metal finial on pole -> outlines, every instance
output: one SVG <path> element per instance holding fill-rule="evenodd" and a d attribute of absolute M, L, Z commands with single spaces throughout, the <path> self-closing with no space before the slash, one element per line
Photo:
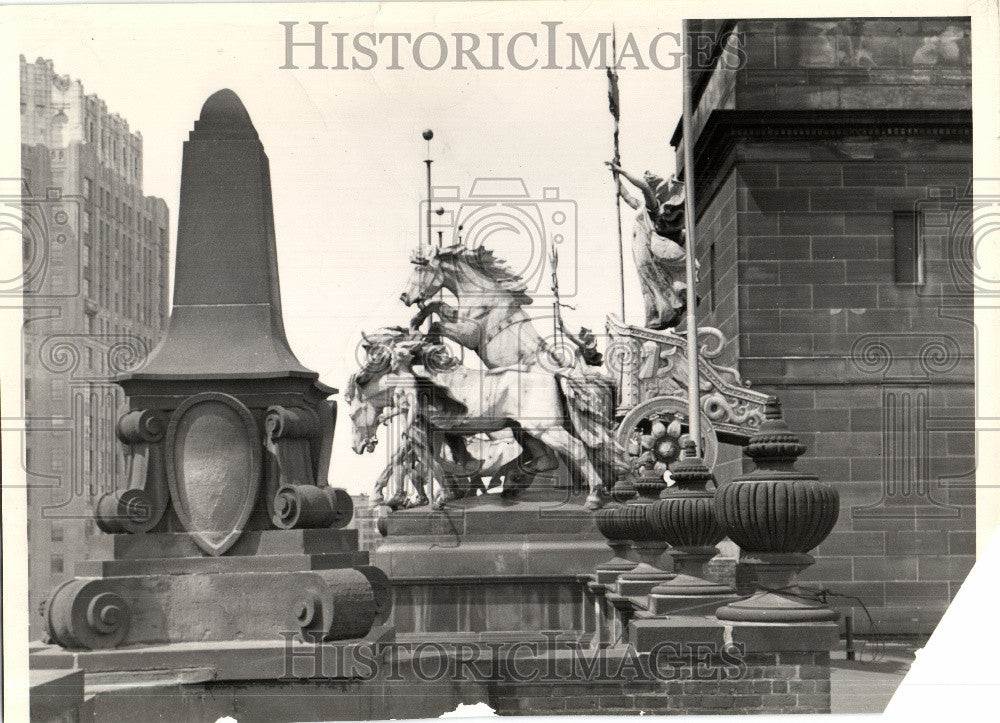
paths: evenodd
<path fill-rule="evenodd" d="M 427 129 L 422 132 L 422 136 L 427 142 L 427 158 L 425 159 L 426 169 L 427 193 L 426 227 L 427 229 L 427 243 L 429 247 L 432 243 L 432 233 L 431 210 L 432 196 L 431 173 L 431 168 L 432 162 L 430 148 L 430 142 L 433 137 L 433 130 Z"/>
<path fill-rule="evenodd" d="M 682 132 L 685 194 L 686 274 L 686 311 L 689 435 L 695 445 L 697 454 L 701 454 L 700 394 L 699 383 L 697 330 L 695 309 L 697 301 L 695 274 L 696 232 L 693 144 L 691 64 L 693 56 L 689 28 L 690 21 L 684 20 L 682 24 L 684 40 L 684 54 L 685 64 L 682 68 L 683 96 L 682 117 Z"/>

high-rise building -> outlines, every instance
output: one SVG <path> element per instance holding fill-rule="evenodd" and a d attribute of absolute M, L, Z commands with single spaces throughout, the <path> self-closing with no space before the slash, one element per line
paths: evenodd
<path fill-rule="evenodd" d="M 20 58 L 20 98 L 22 181 L 20 191 L 24 248 L 22 285 L 24 304 L 23 345 L 26 435 L 24 463 L 28 485 L 29 600 L 34 612 L 57 584 L 72 577 L 74 564 L 87 557 L 103 557 L 110 539 L 97 533 L 91 512 L 97 497 L 124 481 L 127 461 L 116 438 L 116 424 L 124 397 L 114 381 L 116 375 L 140 362 L 158 341 L 168 314 L 169 216 L 164 200 L 142 195 L 142 137 L 95 95 L 85 94 L 82 82 L 55 73 L 52 61 L 40 58 L 31 64 Z M 41 618 L 31 614 L 32 625 Z"/>

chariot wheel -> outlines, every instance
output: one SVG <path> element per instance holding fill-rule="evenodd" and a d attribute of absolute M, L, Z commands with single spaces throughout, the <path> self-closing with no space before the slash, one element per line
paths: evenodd
<path fill-rule="evenodd" d="M 637 405 L 624 416 L 615 434 L 616 440 L 631 458 L 638 463 L 653 464 L 657 470 L 665 470 L 680 457 L 683 442 L 688 432 L 688 412 L 686 400 L 662 396 L 649 399 Z M 712 470 L 716 462 L 718 453 L 718 441 L 715 429 L 703 410 L 700 415 L 701 427 L 701 453 L 707 467 Z"/>

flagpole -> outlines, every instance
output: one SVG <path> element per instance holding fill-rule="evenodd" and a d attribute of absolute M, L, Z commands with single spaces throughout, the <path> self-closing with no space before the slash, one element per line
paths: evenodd
<path fill-rule="evenodd" d="M 691 67 L 693 60 L 688 20 L 684 20 L 682 24 L 684 40 L 684 55 L 685 63 L 682 67 L 683 98 L 682 115 L 682 131 L 685 198 L 686 268 L 686 313 L 689 435 L 694 442 L 698 456 L 702 453 L 697 331 L 695 310 L 697 297 L 695 285 L 696 224 L 694 194 L 694 175 L 693 148 Z"/>
<path fill-rule="evenodd" d="M 611 62 L 608 67 L 609 87 L 609 97 L 613 119 L 613 160 L 616 165 L 620 165 L 619 123 L 620 112 L 618 88 L 616 38 L 615 29 L 613 25 L 612 34 L 612 55 Z M 615 170 L 614 175 L 616 184 L 615 191 L 615 205 L 617 217 L 618 245 L 618 260 L 620 303 L 620 314 L 623 325 L 625 321 L 624 257 L 621 209 L 621 181 L 619 173 Z"/>

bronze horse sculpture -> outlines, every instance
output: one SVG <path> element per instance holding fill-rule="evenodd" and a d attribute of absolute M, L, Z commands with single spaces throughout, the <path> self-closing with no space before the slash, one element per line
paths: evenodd
<path fill-rule="evenodd" d="M 555 380 L 567 413 L 570 432 L 585 443 L 591 458 L 607 477 L 614 465 L 617 451 L 611 436 L 614 389 L 610 379 L 580 363 L 580 354 L 568 354 L 544 339 L 522 307 L 532 303 L 525 284 L 484 246 L 472 248 L 458 244 L 448 247 L 429 249 L 416 253 L 412 259 L 414 269 L 400 298 L 407 306 L 417 304 L 421 310 L 411 319 L 411 329 L 416 329 L 433 314 L 438 317 L 429 325 L 428 334 L 445 337 L 475 352 L 487 370 L 518 369 L 526 373 L 547 375 Z M 523 444 L 529 460 L 525 467 L 550 468 L 548 450 L 534 445 L 529 437 Z M 588 483 L 590 492 L 586 505 L 593 509 L 601 505 L 603 488 L 596 490 Z M 445 289 L 457 299 L 457 307 L 435 298 Z M 576 337 L 567 335 L 570 340 L 580 345 Z"/>
<path fill-rule="evenodd" d="M 462 366 L 444 347 L 419 335 L 401 332 L 396 336 L 382 337 L 377 345 L 368 349 L 368 359 L 361 371 L 351 377 L 345 395 L 350 404 L 354 435 L 353 448 L 358 453 L 373 450 L 379 425 L 391 416 L 405 415 L 408 436 L 427 451 L 422 473 L 424 485 L 440 469 L 443 447 L 451 444 L 454 459 L 461 460 L 468 457 L 457 440 L 474 434 L 513 430 L 523 439 L 557 453 L 586 482 L 589 491 L 587 505 L 591 510 L 600 507 L 604 500 L 603 482 L 588 455 L 585 443 L 567 429 L 561 391 L 553 375 L 541 369 L 513 368 L 481 371 Z M 507 476 L 515 489 L 524 484 L 519 467 L 511 467 Z"/>

